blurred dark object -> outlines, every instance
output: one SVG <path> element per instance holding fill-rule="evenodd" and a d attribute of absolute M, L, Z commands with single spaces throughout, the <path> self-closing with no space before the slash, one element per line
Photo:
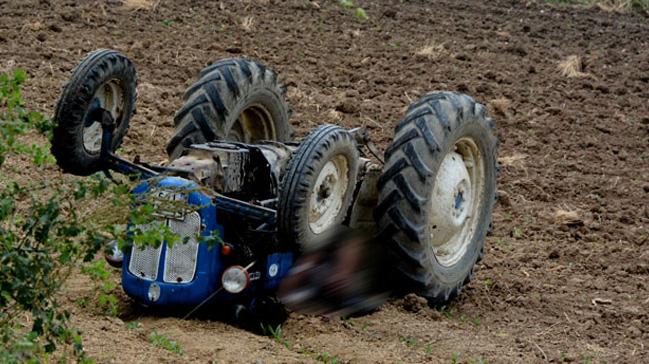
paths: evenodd
<path fill-rule="evenodd" d="M 379 307 L 389 296 L 389 284 L 383 250 L 374 238 L 358 231 L 343 227 L 336 230 L 320 241 L 312 245 L 319 248 L 302 254 L 280 286 L 278 296 L 289 309 L 300 313 L 336 316 L 350 316 L 368 313 Z"/>

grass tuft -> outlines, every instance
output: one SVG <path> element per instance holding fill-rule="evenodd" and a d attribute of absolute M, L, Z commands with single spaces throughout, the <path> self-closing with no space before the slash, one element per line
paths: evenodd
<path fill-rule="evenodd" d="M 149 342 L 156 346 L 160 347 L 168 351 L 179 355 L 183 355 L 183 351 L 180 345 L 175 341 L 169 339 L 166 335 L 162 334 L 158 334 L 156 330 L 153 330 L 149 336 Z"/>
<path fill-rule="evenodd" d="M 141 10 L 155 10 L 161 0 L 122 0 L 122 7 L 125 9 L 134 11 Z"/>
<path fill-rule="evenodd" d="M 511 100 L 503 97 L 497 99 L 491 100 L 488 104 L 488 105 L 494 112 L 496 114 L 503 117 L 507 117 L 512 104 Z"/>
<path fill-rule="evenodd" d="M 571 78 L 582 77 L 586 77 L 591 76 L 587 73 L 583 72 L 583 64 L 580 57 L 576 55 L 571 55 L 559 63 L 558 67 L 560 72 L 563 76 Z"/>
<path fill-rule="evenodd" d="M 545 0 L 546 3 L 569 5 L 578 5 L 590 7 L 597 7 L 605 11 L 612 12 L 626 12 L 634 10 L 649 12 L 649 0 Z"/>
<path fill-rule="evenodd" d="M 246 16 L 248 17 L 244 17 L 241 21 L 241 28 L 246 32 L 250 32 L 254 30 L 255 25 L 255 21 L 253 16 Z"/>
<path fill-rule="evenodd" d="M 446 49 L 444 44 L 431 42 L 427 45 L 421 48 L 415 52 L 415 55 L 420 58 L 435 60 L 440 58 L 446 53 Z"/>
<path fill-rule="evenodd" d="M 553 214 L 553 219 L 556 225 L 575 225 L 580 224 L 583 220 L 578 210 L 557 209 Z"/>

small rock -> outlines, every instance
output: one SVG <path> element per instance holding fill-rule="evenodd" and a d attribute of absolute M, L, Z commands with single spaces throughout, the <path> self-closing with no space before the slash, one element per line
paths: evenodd
<path fill-rule="evenodd" d="M 491 80 L 496 80 L 497 76 L 495 73 L 491 71 L 487 71 L 484 75 L 485 78 Z"/>
<path fill-rule="evenodd" d="M 505 207 L 509 207 L 511 206 L 511 202 L 509 194 L 505 191 L 503 190 L 499 190 L 497 191 L 498 195 L 498 202 Z"/>
<path fill-rule="evenodd" d="M 642 334 L 641 330 L 638 328 L 634 326 L 629 326 L 627 330 L 627 333 L 630 338 L 637 338 L 641 336 Z"/>
<path fill-rule="evenodd" d="M 634 219 L 631 217 L 627 215 L 624 215 L 619 218 L 619 221 L 624 224 L 630 225 L 634 224 Z"/>
<path fill-rule="evenodd" d="M 596 86 L 596 90 L 597 90 L 604 94 L 608 94 L 610 93 L 610 89 L 607 85 L 601 84 Z"/>
<path fill-rule="evenodd" d="M 571 354 L 565 354 L 563 357 L 563 362 L 573 362 L 577 359 L 575 355 Z"/>
<path fill-rule="evenodd" d="M 49 27 L 50 30 L 54 32 L 58 33 L 62 32 L 62 28 L 59 25 L 55 24 L 51 24 Z"/>
<path fill-rule="evenodd" d="M 41 42 L 43 42 L 47 40 L 47 38 L 46 34 L 42 33 L 39 33 L 36 37 L 37 40 Z"/>
<path fill-rule="evenodd" d="M 358 112 L 359 108 L 357 104 L 353 99 L 347 98 L 337 105 L 335 109 L 340 112 L 348 114 L 353 114 Z"/>
<path fill-rule="evenodd" d="M 524 47 L 520 46 L 511 46 L 506 49 L 507 52 L 518 56 L 520 57 L 524 57 L 528 55 L 528 53 L 526 49 Z"/>
<path fill-rule="evenodd" d="M 609 128 L 605 126 L 601 125 L 596 125 L 595 128 L 596 129 L 601 132 L 607 134 L 611 134 L 612 130 Z M 618 154 L 619 151 L 617 152 L 614 150 L 613 149 L 614 154 Z"/>
<path fill-rule="evenodd" d="M 455 59 L 462 61 L 470 61 L 470 57 L 466 54 L 462 53 L 455 55 Z"/>
<path fill-rule="evenodd" d="M 80 12 L 77 10 L 74 10 L 61 14 L 61 18 L 64 20 L 68 22 L 74 22 L 79 19 L 80 19 Z"/>
<path fill-rule="evenodd" d="M 645 184 L 643 187 L 643 189 L 645 193 L 649 193 L 649 184 Z"/>
<path fill-rule="evenodd" d="M 428 303 L 427 299 L 419 296 L 414 293 L 410 293 L 404 297 L 403 301 L 402 306 L 406 311 L 413 312 L 419 312 L 424 309 L 428 307 Z"/>
<path fill-rule="evenodd" d="M 359 91 L 352 89 L 345 91 L 344 95 L 348 98 L 358 98 L 360 95 Z"/>
<path fill-rule="evenodd" d="M 552 250 L 548 256 L 549 259 L 558 259 L 560 256 L 560 252 L 559 254 L 558 250 Z"/>
<path fill-rule="evenodd" d="M 470 89 L 468 85 L 465 83 L 459 83 L 457 87 L 457 91 L 465 93 L 470 93 Z"/>
<path fill-rule="evenodd" d="M 238 54 L 242 53 L 242 49 L 239 47 L 229 47 L 224 50 L 227 52 L 233 54 Z"/>
<path fill-rule="evenodd" d="M 431 319 L 436 320 L 441 320 L 443 317 L 441 313 L 436 309 L 432 309 L 431 311 L 430 309 L 430 315 Z"/>
<path fill-rule="evenodd" d="M 392 9 L 388 9 L 383 12 L 383 17 L 389 18 L 393 19 L 396 18 L 397 12 L 396 10 Z"/>

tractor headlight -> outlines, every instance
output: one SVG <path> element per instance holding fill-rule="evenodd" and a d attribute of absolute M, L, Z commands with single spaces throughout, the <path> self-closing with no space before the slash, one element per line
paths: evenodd
<path fill-rule="evenodd" d="M 159 299 L 161 290 L 160 291 L 160 287 L 157 283 L 153 283 L 149 286 L 148 293 L 148 298 L 151 302 L 155 302 Z"/>
<path fill-rule="evenodd" d="M 231 266 L 225 270 L 222 276 L 222 285 L 225 290 L 230 293 L 236 294 L 241 292 L 248 287 L 249 281 L 249 274 L 243 267 L 239 266 Z"/>

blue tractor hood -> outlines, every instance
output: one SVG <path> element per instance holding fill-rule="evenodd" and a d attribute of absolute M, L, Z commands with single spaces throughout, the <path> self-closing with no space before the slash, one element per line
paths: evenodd
<path fill-rule="evenodd" d="M 221 263 L 219 246 L 203 242 L 195 236 L 208 237 L 223 236 L 223 227 L 217 223 L 216 208 L 211 198 L 200 190 L 199 185 L 192 181 L 177 177 L 163 177 L 149 180 L 138 185 L 131 193 L 138 195 L 149 193 L 154 185 L 156 191 L 175 194 L 175 200 L 186 200 L 188 204 L 196 206 L 196 211 L 189 214 L 172 218 L 160 217 L 160 221 L 173 229 L 181 231 L 191 224 L 192 238 L 188 244 L 175 243 L 170 249 L 165 241 L 159 248 L 148 247 L 140 248 L 134 246 L 125 253 L 122 270 L 122 287 L 127 294 L 141 304 L 148 306 L 170 307 L 179 306 L 193 306 L 202 302 L 220 288 L 220 278 L 223 268 Z M 183 265 L 183 270 L 179 274 L 175 267 L 180 261 Z"/>

